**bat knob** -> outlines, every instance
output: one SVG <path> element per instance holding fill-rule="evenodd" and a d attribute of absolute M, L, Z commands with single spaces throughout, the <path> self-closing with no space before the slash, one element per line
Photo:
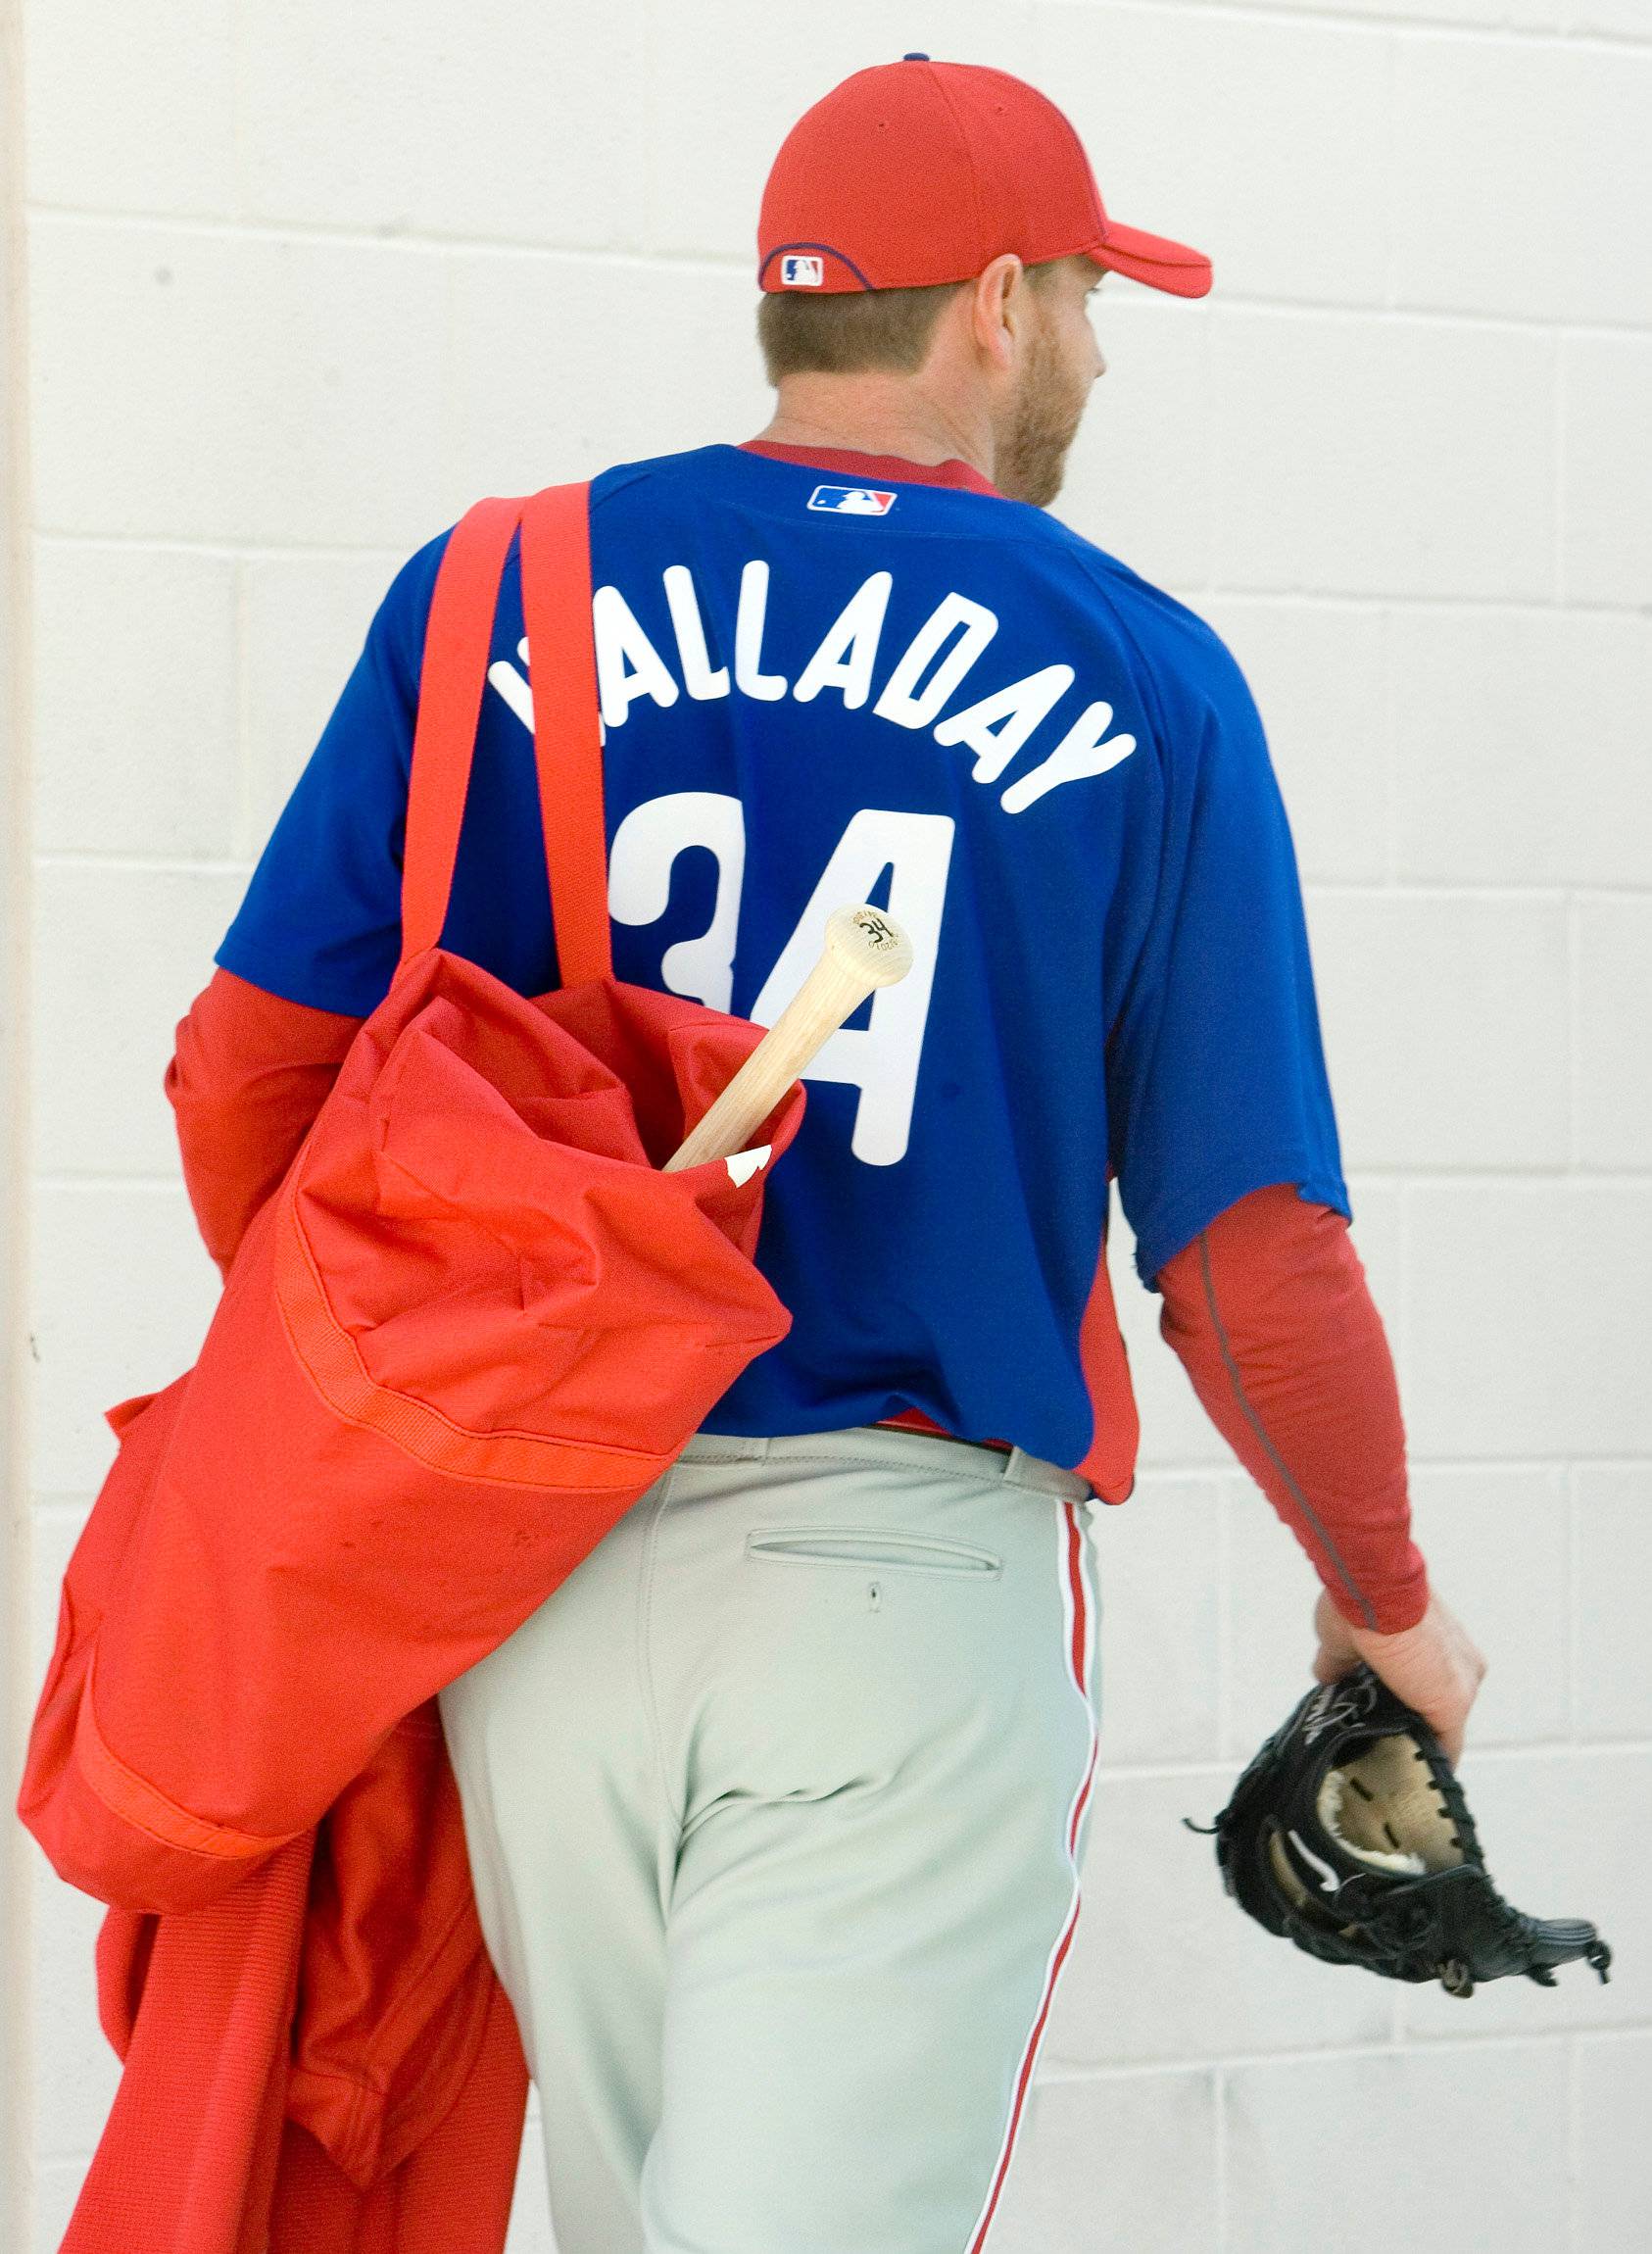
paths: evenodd
<path fill-rule="evenodd" d="M 911 968 L 914 955 L 909 937 L 896 921 L 874 906 L 863 905 L 839 908 L 827 919 L 826 952 L 844 970 L 855 972 L 869 990 L 895 984 L 904 977 Z"/>

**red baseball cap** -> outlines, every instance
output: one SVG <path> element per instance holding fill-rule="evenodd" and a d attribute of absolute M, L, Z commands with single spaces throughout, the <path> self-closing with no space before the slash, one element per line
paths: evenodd
<path fill-rule="evenodd" d="M 1211 262 L 1186 245 L 1109 220 L 1076 130 L 1058 108 L 1030 84 L 998 70 L 910 56 L 852 74 L 805 112 L 782 143 L 765 185 L 758 226 L 759 283 L 764 292 L 803 288 L 826 293 L 927 285 L 967 279 L 1010 250 L 1029 266 L 1075 254 L 1172 295 L 1201 297 L 1211 288 Z"/>

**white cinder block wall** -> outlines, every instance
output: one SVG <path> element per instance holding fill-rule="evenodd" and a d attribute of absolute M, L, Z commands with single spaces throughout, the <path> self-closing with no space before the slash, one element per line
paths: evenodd
<path fill-rule="evenodd" d="M 1287 2254 L 1401 2236 L 1412 2254 L 1644 2254 L 1652 2244 L 1652 1405 L 1645 1313 L 1652 1292 L 1652 10 L 1645 0 L 1278 0 L 1265 5 L 992 0 L 607 0 L 607 6 L 310 0 L 25 0 L 27 269 L 6 297 L 7 349 L 30 352 L 17 495 L 33 574 L 12 605 L 13 648 L 32 647 L 31 1503 L 24 1572 L 34 1639 L 11 1665 L 14 1747 L 48 1654 L 59 1574 L 109 1455 L 102 1406 L 169 1379 L 192 1356 L 215 1294 L 179 1187 L 160 1076 L 181 1014 L 395 565 L 473 498 L 759 427 L 750 246 L 762 172 L 784 125 L 842 74 L 913 47 L 1024 72 L 1070 110 L 1116 212 L 1210 249 L 1218 289 L 1198 307 L 1109 284 L 1097 315 L 1109 361 L 1059 509 L 1210 615 L 1247 664 L 1270 730 L 1298 843 L 1360 1246 L 1396 1347 L 1413 1449 L 1418 1529 L 1439 1586 L 1492 1659 L 1465 1768 L 1495 1872 L 1521 1906 L 1596 1917 L 1622 1953 L 1609 1987 L 1574 1966 L 1553 1992 L 1507 1982 L 1467 2003 L 1319 1967 L 1254 1930 L 1220 1893 L 1207 1842 L 1188 1833 L 1306 1683 L 1313 1576 L 1203 1421 L 1119 1246 L 1117 1265 L 1148 1435 L 1138 1495 L 1102 1518 L 1104 1762 L 1078 1937 L 1058 1993 L 1003 2222 L 1003 2254 Z M 25 1939 L 16 2242 L 53 2250 L 116 2080 L 92 2011 L 93 1906 L 61 1886 L 26 1841 L 13 1906 Z M 548 2247 L 537 2156 L 528 2156 L 514 2243 Z"/>

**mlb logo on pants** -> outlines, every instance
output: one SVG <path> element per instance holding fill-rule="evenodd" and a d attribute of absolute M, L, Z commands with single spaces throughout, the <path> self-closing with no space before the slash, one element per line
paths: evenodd
<path fill-rule="evenodd" d="M 823 261 L 822 257 L 795 254 L 785 254 L 781 263 L 781 278 L 784 286 L 820 286 L 823 280 Z"/>
<path fill-rule="evenodd" d="M 848 486 L 821 484 L 813 489 L 807 504 L 809 510 L 867 515 L 887 514 L 899 497 L 894 491 Z"/>

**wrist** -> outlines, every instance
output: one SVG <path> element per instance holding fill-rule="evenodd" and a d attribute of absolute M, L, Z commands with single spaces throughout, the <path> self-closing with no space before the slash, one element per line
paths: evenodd
<path fill-rule="evenodd" d="M 1367 1604 L 1356 1607 L 1340 1588 L 1330 1592 L 1332 1601 L 1352 1637 L 1360 1645 L 1371 1642 L 1386 1650 L 1416 1632 L 1426 1619 L 1432 1599 L 1426 1572 L 1420 1569 L 1413 1577 Z"/>

